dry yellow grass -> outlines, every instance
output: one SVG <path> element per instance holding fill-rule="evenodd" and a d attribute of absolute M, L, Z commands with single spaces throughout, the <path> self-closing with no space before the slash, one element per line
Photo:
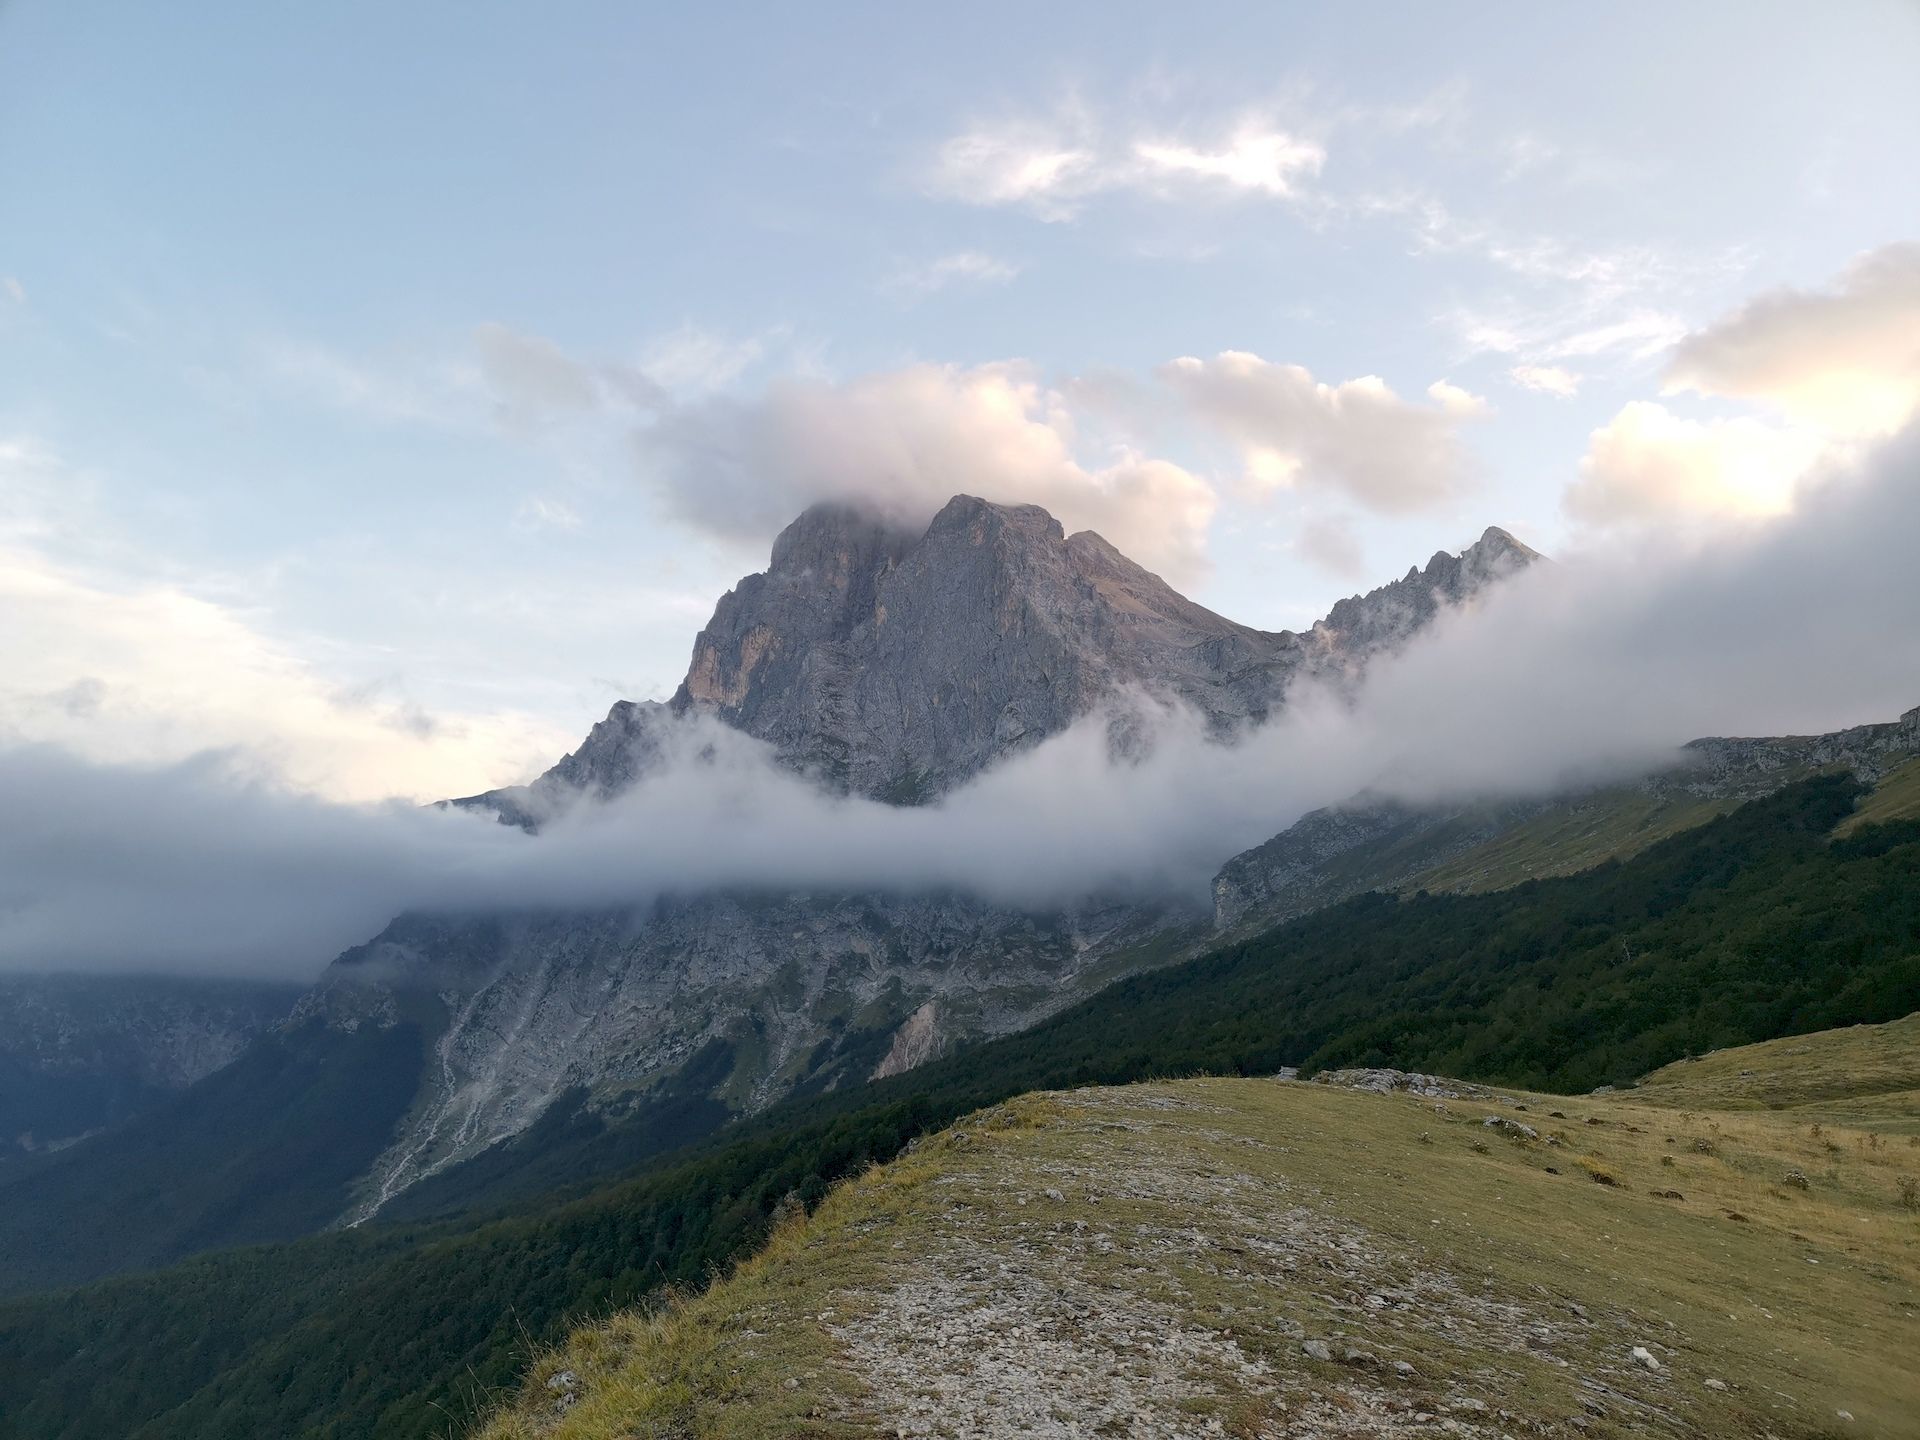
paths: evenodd
<path fill-rule="evenodd" d="M 1920 1146 L 1879 1127 L 1810 1121 L 1797 1112 L 1705 1109 L 1670 1075 L 1643 1095 L 1430 1100 L 1263 1080 L 1210 1080 L 1022 1097 L 837 1190 L 812 1218 L 783 1228 L 764 1252 L 706 1294 L 583 1331 L 537 1366 L 523 1392 L 484 1432 L 485 1440 L 999 1434 L 1397 1434 L 1424 1413 L 1476 1433 L 1546 1432 L 1690 1436 L 1920 1435 L 1920 1217 L 1901 1203 L 1901 1178 L 1920 1173 Z M 1483 1123 L 1492 1114 L 1536 1128 L 1532 1139 Z M 1633 1346 L 1646 1345 L 1660 1369 L 1634 1363 Z M 1117 1429 L 1116 1393 L 1138 1424 Z"/>

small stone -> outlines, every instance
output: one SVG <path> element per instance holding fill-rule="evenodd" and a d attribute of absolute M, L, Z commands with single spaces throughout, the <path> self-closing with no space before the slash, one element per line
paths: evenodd
<path fill-rule="evenodd" d="M 1405 1361 L 1394 1361 L 1392 1367 L 1396 1374 L 1403 1378 L 1411 1378 L 1417 1373 L 1413 1365 Z"/>
<path fill-rule="evenodd" d="M 546 1383 L 546 1388 L 554 1392 L 569 1392 L 576 1388 L 578 1382 L 575 1372 L 569 1369 L 558 1372 L 549 1378 Z"/>
<path fill-rule="evenodd" d="M 1043 1192 L 1046 1199 L 1055 1203 L 1063 1203 L 1065 1198 L 1060 1190 L 1053 1188 L 1048 1188 Z"/>
<path fill-rule="evenodd" d="M 1369 1366 L 1376 1363 L 1376 1356 L 1354 1347 L 1347 1347 L 1344 1352 L 1344 1360 L 1347 1364 Z"/>
<path fill-rule="evenodd" d="M 1317 1339 L 1310 1339 L 1303 1342 L 1302 1351 L 1309 1358 L 1329 1363 L 1332 1359 L 1331 1350 L 1325 1342 Z"/>
<path fill-rule="evenodd" d="M 783 1388 L 790 1391 L 798 1389 L 799 1384 L 798 1378 L 788 1377 L 783 1383 Z"/>
<path fill-rule="evenodd" d="M 1843 1421 L 1850 1422 L 1854 1421 L 1854 1417 L 1848 1410 L 1840 1409 L 1836 1411 L 1836 1417 Z"/>
<path fill-rule="evenodd" d="M 1657 1371 L 1662 1368 L 1660 1362 L 1646 1346 L 1634 1346 L 1629 1354 L 1632 1362 L 1650 1371 Z"/>
<path fill-rule="evenodd" d="M 1705 1387 L 1715 1392 L 1726 1392 L 1729 1388 L 1725 1381 L 1715 1378 L 1709 1378 L 1704 1381 Z"/>
<path fill-rule="evenodd" d="M 1793 1169 L 1786 1172 L 1781 1181 L 1782 1184 L 1794 1189 L 1805 1191 L 1810 1189 L 1810 1182 L 1807 1176 L 1801 1170 Z"/>

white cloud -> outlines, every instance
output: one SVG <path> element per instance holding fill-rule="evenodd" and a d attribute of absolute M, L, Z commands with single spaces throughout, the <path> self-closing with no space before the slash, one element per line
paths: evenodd
<path fill-rule="evenodd" d="M 1564 399 L 1573 397 L 1579 389 L 1581 376 L 1560 366 L 1523 364 L 1512 367 L 1507 374 L 1513 383 L 1524 389 Z"/>
<path fill-rule="evenodd" d="M 671 736 L 666 767 L 615 803 L 578 809 L 536 839 L 467 814 L 320 804 L 207 762 L 161 769 L 104 769 L 38 750 L 0 750 L 0 966 L 311 971 L 403 909 L 641 906 L 657 895 L 745 885 L 827 892 L 954 890 L 1036 908 L 1095 894 L 1205 896 L 1208 879 L 1229 856 L 1360 790 L 1422 801 L 1543 792 L 1645 772 L 1695 735 L 1811 733 L 1894 716 L 1920 699 L 1920 593 L 1907 572 L 1912 535 L 1920 532 L 1920 435 L 1910 434 L 1824 490 L 1818 509 L 1721 535 L 1704 548 L 1653 535 L 1535 567 L 1439 622 L 1404 652 L 1373 667 L 1351 699 L 1301 686 L 1278 721 L 1222 746 L 1193 717 L 1134 698 L 1141 750 L 1116 764 L 1098 713 L 927 807 L 897 808 L 822 794 L 772 763 L 767 747 L 707 720 Z"/>
<path fill-rule="evenodd" d="M 1136 142 L 1134 152 L 1149 174 L 1158 173 L 1174 177 L 1192 177 L 1225 185 L 1229 189 L 1281 197 L 1293 195 L 1300 180 L 1318 175 L 1325 161 L 1325 150 L 1317 144 L 1277 130 L 1251 125 L 1238 129 L 1222 146 L 1209 149 L 1182 142 Z"/>
<path fill-rule="evenodd" d="M 1270 117 L 1253 113 L 1215 131 L 1217 139 L 1114 123 L 1079 102 L 1068 102 L 1049 116 L 1023 116 L 976 127 L 946 140 L 937 150 L 923 184 L 931 194 L 981 206 L 1024 206 L 1048 221 L 1071 219 L 1087 199 L 1103 193 L 1126 191 L 1163 200 L 1208 192 L 1282 198 L 1295 197 L 1302 183 L 1319 174 L 1327 158 L 1322 145 L 1277 125 Z"/>
<path fill-rule="evenodd" d="M 0 288 L 15 304 L 25 304 L 27 297 L 26 290 L 17 277 L 10 275 L 0 278 Z"/>
<path fill-rule="evenodd" d="M 641 367 L 605 362 L 596 363 L 579 360 L 545 337 L 527 334 L 490 321 L 475 328 L 474 335 L 482 377 L 495 398 L 497 416 L 509 425 L 526 425 L 568 415 L 583 415 L 608 407 L 657 408 L 667 403 L 666 390 Z"/>
<path fill-rule="evenodd" d="M 1064 398 L 1018 362 L 974 367 L 919 365 L 836 384 L 787 378 L 751 402 L 719 397 L 673 411 L 639 434 L 643 466 L 683 516 L 710 532 L 759 545 L 813 501 L 840 500 L 858 503 L 905 524 L 923 524 L 953 495 L 968 492 L 995 501 L 1042 504 L 1070 529 L 1093 528 L 1126 553 L 1173 578 L 1190 579 L 1204 567 L 1205 535 L 1217 502 L 1211 486 L 1174 463 L 1121 450 L 1096 463 L 1079 458 L 1075 422 Z"/>
<path fill-rule="evenodd" d="M 430 716 L 389 685 L 344 689 L 259 632 L 238 612 L 162 584 L 117 590 L 55 565 L 29 550 L 0 552 L 0 609 L 13 642 L 0 684 L 0 738 L 9 743 L 54 743 L 101 763 L 173 763 L 206 751 L 234 750 L 256 757 L 296 788 L 337 799 L 434 798 L 523 777 L 558 756 L 577 738 L 548 723 L 516 712 Z"/>
<path fill-rule="evenodd" d="M 677 394 L 698 394 L 722 388 L 767 356 L 769 335 L 729 336 L 687 323 L 647 344 L 642 353 L 640 368 L 651 381 Z"/>
<path fill-rule="evenodd" d="M 1457 387 L 1438 381 L 1428 392 L 1439 403 L 1429 407 L 1402 399 L 1377 377 L 1368 376 L 1331 385 L 1318 381 L 1303 366 L 1274 363 L 1247 352 L 1224 352 L 1209 361 L 1186 356 L 1160 368 L 1158 375 L 1196 416 L 1242 447 L 1249 480 L 1256 491 L 1319 485 L 1338 489 L 1377 512 L 1407 511 L 1444 498 L 1458 489 L 1469 467 L 1456 430 L 1461 422 L 1485 412 L 1484 402 Z"/>
<path fill-rule="evenodd" d="M 1020 273 L 1020 266 L 982 251 L 966 250 L 941 256 L 920 264 L 901 267 L 880 286 L 884 292 L 906 301 L 917 300 L 956 285 L 1008 283 Z"/>
<path fill-rule="evenodd" d="M 1364 554 L 1351 521 L 1341 516 L 1318 516 L 1305 518 L 1298 524 L 1289 548 L 1316 567 L 1343 580 L 1358 581 L 1365 579 Z"/>
<path fill-rule="evenodd" d="M 1447 413 L 1463 419 L 1487 417 L 1491 412 L 1491 407 L 1485 399 L 1445 380 L 1435 382 L 1428 387 L 1427 394 Z"/>
<path fill-rule="evenodd" d="M 1629 403 L 1605 426 L 1593 431 L 1578 477 L 1564 496 L 1565 509 L 1578 522 L 1597 527 L 1667 524 L 1780 515 L 1793 508 L 1797 484 L 1825 451 L 1824 439 L 1815 431 L 1775 426 L 1745 416 L 1698 421 L 1677 416 L 1658 403 L 1641 401 Z"/>
<path fill-rule="evenodd" d="M 1920 244 L 1898 244 L 1860 256 L 1824 291 L 1781 290 L 1754 299 L 1726 317 L 1678 340 L 1668 371 L 1667 394 L 1685 391 L 1767 405 L 1779 418 L 1682 418 L 1660 403 L 1634 402 L 1592 435 L 1579 479 L 1567 490 L 1564 507 L 1578 522 L 1597 526 L 1698 522 L 1784 513 L 1802 502 L 1806 484 L 1822 469 L 1844 459 L 1860 440 L 1890 433 L 1910 419 L 1920 404 Z"/>
<path fill-rule="evenodd" d="M 1758 297 L 1728 317 L 1685 338 L 1675 349 L 1667 388 L 1766 403 L 1793 419 L 1845 435 L 1883 435 L 1902 425 L 1920 406 L 1920 243 L 1906 241 L 1861 255 L 1824 291 L 1781 290 Z"/>

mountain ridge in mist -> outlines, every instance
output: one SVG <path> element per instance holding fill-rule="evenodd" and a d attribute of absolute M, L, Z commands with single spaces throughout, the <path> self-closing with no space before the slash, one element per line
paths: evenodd
<path fill-rule="evenodd" d="M 668 702 L 619 701 L 577 749 L 532 783 L 454 800 L 531 828 L 552 808 L 578 797 L 611 798 L 655 766 L 665 726 L 701 714 L 772 744 L 779 762 L 833 789 L 891 803 L 923 803 L 1059 733 L 1118 690 L 1135 687 L 1194 709 L 1216 738 L 1272 718 L 1297 680 L 1349 680 L 1370 658 L 1403 643 L 1439 613 L 1543 558 L 1503 529 L 1491 527 L 1457 555 L 1442 550 L 1398 580 L 1341 600 L 1306 632 L 1268 632 L 1237 623 L 1190 600 L 1089 529 L 1069 535 L 1046 509 L 957 495 L 918 533 L 837 501 L 810 506 L 775 538 L 768 569 L 745 577 L 722 597 L 695 641 L 687 675 Z"/>

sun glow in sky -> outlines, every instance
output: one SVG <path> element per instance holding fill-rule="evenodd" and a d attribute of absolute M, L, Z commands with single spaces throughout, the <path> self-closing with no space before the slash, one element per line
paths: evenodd
<path fill-rule="evenodd" d="M 1281 629 L 1499 523 L 1549 552 L 1791 517 L 1823 465 L 1900 427 L 1920 397 L 1919 11 L 1906 3 L 1621 5 L 752 7 L 174 6 L 17 0 L 0 17 L 0 744 L 47 743 L 95 760 L 164 760 L 233 747 L 302 788 L 341 798 L 457 794 L 524 777 L 572 746 L 614 699 L 668 694 L 712 605 L 810 500 L 857 497 L 911 520 L 958 490 L 1048 505 L 1070 528 L 1091 527 L 1234 619 Z"/>

